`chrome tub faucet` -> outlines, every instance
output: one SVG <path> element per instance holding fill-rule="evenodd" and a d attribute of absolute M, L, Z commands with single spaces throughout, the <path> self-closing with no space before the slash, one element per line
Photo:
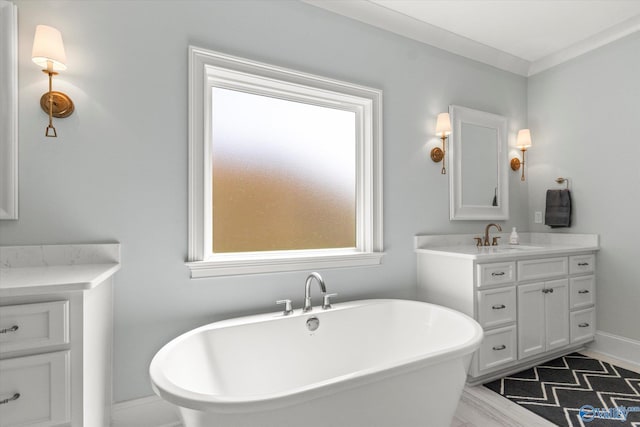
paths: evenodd
<path fill-rule="evenodd" d="M 305 284 L 305 294 L 304 301 L 303 312 L 308 312 L 312 310 L 311 298 L 310 291 L 311 284 L 315 278 L 316 282 L 317 281 L 322 291 L 323 295 L 326 295 L 326 287 L 324 281 L 320 275 L 320 274 L 316 272 L 312 272 L 307 278 Z"/>

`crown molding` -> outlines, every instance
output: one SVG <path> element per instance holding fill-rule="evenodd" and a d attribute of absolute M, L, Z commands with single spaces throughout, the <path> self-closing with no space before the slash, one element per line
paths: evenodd
<path fill-rule="evenodd" d="M 348 1 L 334 0 L 300 0 L 303 2 L 347 17 L 444 50 L 491 66 L 523 76 L 527 76 L 531 62 L 486 45 L 392 10 L 366 0 L 352 0 Z"/>
<path fill-rule="evenodd" d="M 640 16 L 636 16 L 557 52 L 534 61 L 528 61 L 500 50 L 448 31 L 366 0 L 300 0 L 303 2 L 385 30 L 482 63 L 522 76 L 529 77 L 636 32 L 640 30 Z"/>
<path fill-rule="evenodd" d="M 529 77 L 591 51 L 634 33 L 640 30 L 640 16 L 635 16 L 615 26 L 605 30 L 570 46 L 555 53 L 542 58 L 531 63 L 528 74 Z"/>

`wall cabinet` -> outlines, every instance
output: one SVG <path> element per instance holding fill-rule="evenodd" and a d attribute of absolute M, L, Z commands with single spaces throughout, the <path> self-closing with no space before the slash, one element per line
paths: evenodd
<path fill-rule="evenodd" d="M 473 384 L 486 381 L 540 361 L 573 351 L 594 339 L 595 331 L 595 250 L 559 250 L 550 247 L 548 254 L 541 250 L 534 255 L 525 252 L 496 256 L 463 256 L 459 252 L 450 254 L 445 250 L 418 250 L 418 299 L 454 308 L 476 319 L 484 329 L 485 337 L 471 364 L 469 382 Z"/>

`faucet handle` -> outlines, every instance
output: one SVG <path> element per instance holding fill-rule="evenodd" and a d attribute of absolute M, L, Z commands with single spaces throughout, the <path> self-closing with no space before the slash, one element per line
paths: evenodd
<path fill-rule="evenodd" d="M 494 238 L 493 236 L 492 246 L 498 246 L 498 240 L 496 240 L 500 238 L 499 236 L 495 236 Z"/>
<path fill-rule="evenodd" d="M 330 298 L 339 295 L 336 293 L 333 293 L 329 294 L 324 294 L 323 299 L 323 303 L 322 308 L 325 310 L 332 308 L 332 307 L 330 303 Z"/>
<path fill-rule="evenodd" d="M 290 299 L 283 299 L 285 300 L 280 300 L 276 301 L 276 304 L 284 304 L 285 306 L 284 310 L 283 315 L 289 315 L 293 313 L 293 311 L 291 301 Z"/>
<path fill-rule="evenodd" d="M 474 238 L 476 242 L 476 246 L 483 246 L 482 241 L 482 237 L 474 237 Z"/>

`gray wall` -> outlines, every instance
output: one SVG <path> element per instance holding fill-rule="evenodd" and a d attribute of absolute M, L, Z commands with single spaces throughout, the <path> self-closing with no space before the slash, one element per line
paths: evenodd
<path fill-rule="evenodd" d="M 242 314 L 275 310 L 274 300 L 291 297 L 299 308 L 306 272 L 192 280 L 184 264 L 187 248 L 187 48 L 189 44 L 382 89 L 384 93 L 384 232 L 386 254 L 382 266 L 322 271 L 330 291 L 340 293 L 338 300 L 378 297 L 414 298 L 416 277 L 412 238 L 417 233 L 481 233 L 484 223 L 448 221 L 448 179 L 428 157 L 429 150 L 440 142 L 434 135 L 436 115 L 452 103 L 508 116 L 511 144 L 518 129 L 526 125 L 526 79 L 388 33 L 295 1 L 18 1 L 20 41 L 20 220 L 0 223 L 2 245 L 114 241 L 122 242 L 122 270 L 116 275 L 115 303 L 114 400 L 121 401 L 152 394 L 147 372 L 150 359 L 163 344 L 179 334 L 201 324 Z M 47 86 L 46 78 L 29 57 L 36 24 L 49 24 L 62 31 L 70 67 L 54 80 L 54 88 L 69 93 L 77 106 L 73 117 L 55 121 L 59 136 L 56 141 L 43 137 L 47 119 L 37 103 Z M 511 181 L 512 220 L 502 224 L 527 229 L 527 187 L 514 172 Z"/>
<path fill-rule="evenodd" d="M 573 225 L 569 232 L 600 233 L 601 249 L 598 260 L 597 287 L 597 308 L 598 330 L 640 341 L 639 315 L 640 301 L 640 233 L 637 228 L 640 209 L 640 141 L 640 32 L 632 35 L 530 78 L 528 88 L 528 111 L 533 143 L 529 156 L 529 177 L 530 211 L 543 210 L 546 188 L 563 188 L 554 182 L 556 176 L 570 177 L 574 208 Z M 530 223 L 532 231 L 548 230 L 547 226 Z"/>

